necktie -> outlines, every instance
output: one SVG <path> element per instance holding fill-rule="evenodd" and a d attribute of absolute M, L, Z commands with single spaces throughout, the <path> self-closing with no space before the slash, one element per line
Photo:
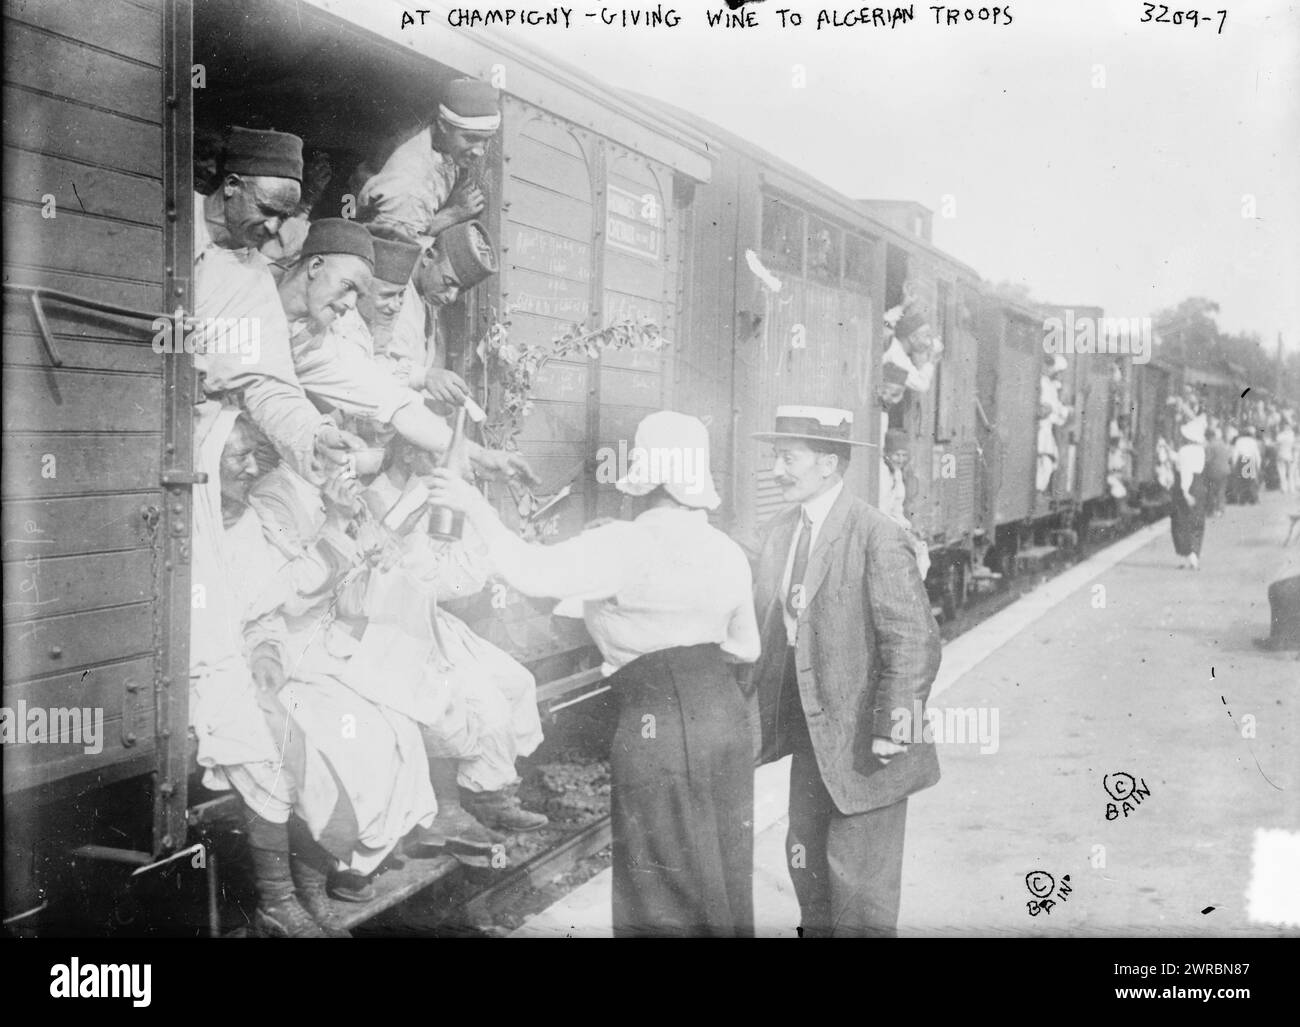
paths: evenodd
<path fill-rule="evenodd" d="M 812 525 L 806 511 L 801 508 L 801 525 L 789 582 L 789 589 L 786 599 L 786 608 L 790 616 L 797 620 L 800 611 L 806 604 L 806 598 L 804 594 L 803 583 L 808 560 Z"/>

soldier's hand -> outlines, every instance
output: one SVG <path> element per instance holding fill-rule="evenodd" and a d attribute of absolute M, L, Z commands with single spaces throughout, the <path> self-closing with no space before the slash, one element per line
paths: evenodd
<path fill-rule="evenodd" d="M 364 442 L 356 436 L 344 431 L 333 425 L 328 424 L 321 427 L 314 440 L 314 448 L 315 462 L 321 472 L 328 473 L 334 469 L 346 465 L 352 452 L 364 448 Z"/>
<path fill-rule="evenodd" d="M 443 406 L 460 407 L 470 395 L 470 391 L 466 382 L 455 371 L 439 368 L 431 368 L 426 372 L 424 384 L 425 389 L 436 402 Z"/>
<path fill-rule="evenodd" d="M 485 209 L 486 201 L 481 189 L 468 178 L 462 177 L 457 182 L 442 210 L 456 215 L 457 221 L 465 221 L 474 218 Z"/>
<path fill-rule="evenodd" d="M 483 449 L 474 458 L 474 465 L 484 476 L 494 480 L 505 478 L 518 478 L 530 485 L 539 484 L 539 480 L 521 454 L 511 451 Z"/>

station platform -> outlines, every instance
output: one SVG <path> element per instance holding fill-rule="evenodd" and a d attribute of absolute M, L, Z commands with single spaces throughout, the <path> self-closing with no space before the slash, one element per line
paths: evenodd
<path fill-rule="evenodd" d="M 1268 582 L 1300 572 L 1300 542 L 1281 545 L 1300 499 L 1265 492 L 1259 506 L 1231 507 L 1207 525 L 1200 572 L 1179 568 L 1164 519 L 1093 555 L 948 644 L 929 705 L 946 717 L 938 744 L 943 780 L 909 800 L 899 936 L 1271 936 L 1300 934 L 1300 664 L 1296 654 L 1261 652 L 1252 642 L 1269 631 Z M 756 934 L 766 937 L 797 937 L 798 910 L 784 860 L 788 760 L 756 771 L 754 879 Z M 526 922 L 512 937 L 610 937 L 610 873 L 606 870 Z M 1039 870 L 1070 884 L 1065 899 L 1031 916 L 1027 876 Z"/>

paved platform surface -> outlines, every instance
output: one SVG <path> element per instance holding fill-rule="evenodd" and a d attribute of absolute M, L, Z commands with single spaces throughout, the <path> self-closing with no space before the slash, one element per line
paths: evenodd
<path fill-rule="evenodd" d="M 1165 520 L 1143 529 L 1066 572 L 946 646 L 930 706 L 945 716 L 940 752 L 943 780 L 912 798 L 908 813 L 900 935 L 1276 936 L 1300 934 L 1300 665 L 1294 654 L 1261 653 L 1251 639 L 1268 634 L 1267 582 L 1300 572 L 1300 541 L 1281 547 L 1297 499 L 1266 492 L 1259 507 L 1231 507 L 1207 526 L 1201 571 L 1179 570 Z M 795 938 L 798 913 L 784 860 L 787 760 L 756 772 L 755 906 L 758 935 Z M 610 873 L 605 871 L 523 925 L 515 937 L 610 937 Z M 1028 904 L 1048 883 L 1034 871 L 1052 875 L 1056 904 L 1031 916 Z M 1066 874 L 1070 892 L 1058 900 Z"/>

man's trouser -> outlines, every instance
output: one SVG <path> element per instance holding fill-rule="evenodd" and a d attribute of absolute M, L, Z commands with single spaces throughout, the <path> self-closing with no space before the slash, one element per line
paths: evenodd
<path fill-rule="evenodd" d="M 898 917 L 907 800 L 861 814 L 842 815 L 825 789 L 812 747 L 800 701 L 792 648 L 787 659 L 780 718 L 791 726 L 793 746 L 787 842 L 787 863 L 801 910 L 803 936 L 895 936 Z"/>

